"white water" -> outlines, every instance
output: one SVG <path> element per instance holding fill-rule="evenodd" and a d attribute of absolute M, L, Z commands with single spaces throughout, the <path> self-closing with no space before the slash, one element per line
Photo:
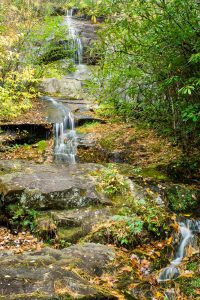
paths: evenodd
<path fill-rule="evenodd" d="M 159 276 L 158 282 L 163 282 L 168 281 L 174 279 L 178 277 L 180 272 L 177 266 L 181 263 L 186 254 L 188 246 L 193 246 L 195 241 L 195 233 L 199 233 L 200 231 L 200 221 L 198 221 L 186 219 L 184 222 L 179 222 L 179 229 L 181 237 L 180 243 L 176 252 L 174 260 L 171 262 L 170 266 L 162 270 Z"/>
<path fill-rule="evenodd" d="M 70 40 L 71 40 L 70 45 L 71 49 L 74 53 L 74 57 L 73 59 L 75 64 L 81 64 L 82 62 L 83 52 L 83 48 L 81 40 L 76 30 L 73 20 L 72 15 L 73 17 L 73 9 L 71 9 L 67 11 L 67 14 L 65 18 L 65 23 L 68 27 L 68 32 Z"/>
<path fill-rule="evenodd" d="M 47 103 L 48 117 L 48 121 L 54 123 L 54 132 L 55 146 L 54 150 L 55 160 L 60 161 L 67 162 L 73 164 L 77 161 L 75 159 L 77 148 L 77 139 L 74 122 L 74 117 L 71 111 L 62 104 L 57 102 L 54 98 L 46 96 L 42 97 Z"/>

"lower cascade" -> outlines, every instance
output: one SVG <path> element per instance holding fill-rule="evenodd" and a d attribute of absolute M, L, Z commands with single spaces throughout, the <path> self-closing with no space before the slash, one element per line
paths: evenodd
<path fill-rule="evenodd" d="M 54 133 L 55 145 L 54 150 L 55 160 L 60 161 L 67 162 L 73 165 L 76 161 L 75 156 L 76 156 L 77 144 L 77 138 L 75 128 L 74 117 L 71 111 L 62 104 L 57 102 L 54 98 L 46 96 L 41 98 L 46 101 L 47 105 L 48 121 L 54 123 Z"/>
<path fill-rule="evenodd" d="M 178 267 L 187 253 L 187 249 L 195 245 L 195 233 L 200 233 L 200 221 L 198 220 L 194 220 L 186 219 L 186 220 L 179 222 L 179 229 L 181 236 L 181 240 L 174 259 L 171 263 L 169 267 L 164 268 L 161 272 L 158 279 L 158 282 L 163 282 L 168 281 L 174 279 L 176 279 L 180 274 Z"/>

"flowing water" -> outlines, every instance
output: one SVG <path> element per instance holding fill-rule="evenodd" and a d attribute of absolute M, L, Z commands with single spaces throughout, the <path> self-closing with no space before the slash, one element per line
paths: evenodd
<path fill-rule="evenodd" d="M 70 110 L 62 104 L 58 102 L 52 97 L 45 96 L 41 98 L 46 102 L 48 118 L 48 122 L 54 123 L 54 133 L 55 145 L 54 150 L 55 160 L 65 162 L 72 164 L 76 162 L 75 155 L 76 157 L 77 143 L 77 139 L 74 122 L 74 117 Z"/>
<path fill-rule="evenodd" d="M 179 222 L 179 228 L 181 239 L 174 259 L 171 263 L 169 267 L 167 267 L 161 271 L 160 276 L 159 274 L 158 282 L 165 282 L 170 280 L 175 279 L 179 276 L 180 273 L 178 267 L 182 261 L 183 259 L 187 254 L 187 249 L 194 246 L 195 244 L 195 234 L 200 233 L 200 221 L 198 220 L 194 220 L 186 219 L 183 221 Z"/>
<path fill-rule="evenodd" d="M 72 164 L 76 163 L 77 138 L 75 128 L 74 117 L 70 109 L 65 106 L 57 101 L 52 97 L 45 96 L 41 98 L 46 101 L 48 120 L 49 122 L 54 123 L 54 133 L 55 145 L 54 150 L 55 160 L 65 162 Z M 86 66 L 81 64 L 83 55 L 83 48 L 81 40 L 76 30 L 76 25 L 72 17 L 73 15 L 73 9 L 68 11 L 63 24 L 67 26 L 68 30 L 68 35 L 70 39 L 70 45 L 71 49 L 74 54 L 73 60 L 77 67 L 77 71 L 72 74 L 70 74 L 70 78 L 76 79 L 85 75 L 87 69 Z"/>
<path fill-rule="evenodd" d="M 66 24 L 68 28 L 68 33 L 70 40 L 70 47 L 72 51 L 74 54 L 73 59 L 75 64 L 81 64 L 83 59 L 83 47 L 81 39 L 78 33 L 77 32 L 75 24 L 72 17 L 73 15 L 73 9 L 71 9 L 67 11 L 67 14 L 65 18 L 64 24 Z"/>

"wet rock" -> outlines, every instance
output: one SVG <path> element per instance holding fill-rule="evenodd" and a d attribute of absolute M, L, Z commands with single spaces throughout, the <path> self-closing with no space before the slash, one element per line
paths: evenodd
<path fill-rule="evenodd" d="M 40 165 L 27 163 L 23 163 L 23 170 L 2 175 L 0 183 L 0 193 L 3 205 L 7 205 L 9 203 L 13 203 L 20 202 L 21 205 L 28 208 L 32 208 L 38 210 L 57 209 L 61 209 L 90 206 L 90 205 L 105 204 L 110 202 L 105 199 L 104 195 L 96 191 L 97 178 L 92 177 L 90 173 L 95 170 L 97 170 L 102 167 L 94 164 L 80 165 L 72 165 L 68 166 L 64 165 Z M 6 164 L 4 161 L 4 169 Z M 11 165 L 8 162 L 8 167 Z"/>
<path fill-rule="evenodd" d="M 165 282 L 167 281 L 176 279 L 180 275 L 180 271 L 179 270 L 176 266 L 172 265 L 170 265 L 170 266 L 163 269 L 160 274 L 158 280 L 158 282 Z"/>
<path fill-rule="evenodd" d="M 1 294 L 0 299 L 54 299 L 60 297 L 74 299 L 118 299 L 110 293 L 103 291 L 98 287 L 92 284 L 76 272 L 73 271 L 73 266 L 76 266 L 89 276 L 92 274 L 98 275 L 108 268 L 109 263 L 114 259 L 115 255 L 112 249 L 106 246 L 90 244 L 85 244 L 81 246 L 75 246 L 62 250 L 56 250 L 48 248 L 43 249 L 40 251 L 25 253 L 22 255 L 14 255 L 5 252 L 0 258 L 1 267 L 0 272 L 0 286 Z"/>

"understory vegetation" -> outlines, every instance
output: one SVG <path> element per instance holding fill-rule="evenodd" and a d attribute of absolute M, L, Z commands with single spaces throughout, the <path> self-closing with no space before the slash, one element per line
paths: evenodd
<path fill-rule="evenodd" d="M 175 0 L 171 1 L 125 1 L 103 1 L 71 1 L 73 5 L 78 5 L 83 12 L 92 16 L 104 16 L 105 23 L 101 25 L 96 51 L 99 55 L 99 67 L 94 75 L 93 82 L 90 86 L 100 103 L 104 104 L 104 111 L 112 115 L 119 114 L 128 119 L 133 119 L 145 122 L 156 129 L 160 134 L 170 137 L 174 143 L 179 143 L 187 154 L 199 145 L 200 137 L 199 133 L 200 107 L 199 101 L 200 81 L 199 75 L 200 57 L 199 5 L 198 1 Z"/>

